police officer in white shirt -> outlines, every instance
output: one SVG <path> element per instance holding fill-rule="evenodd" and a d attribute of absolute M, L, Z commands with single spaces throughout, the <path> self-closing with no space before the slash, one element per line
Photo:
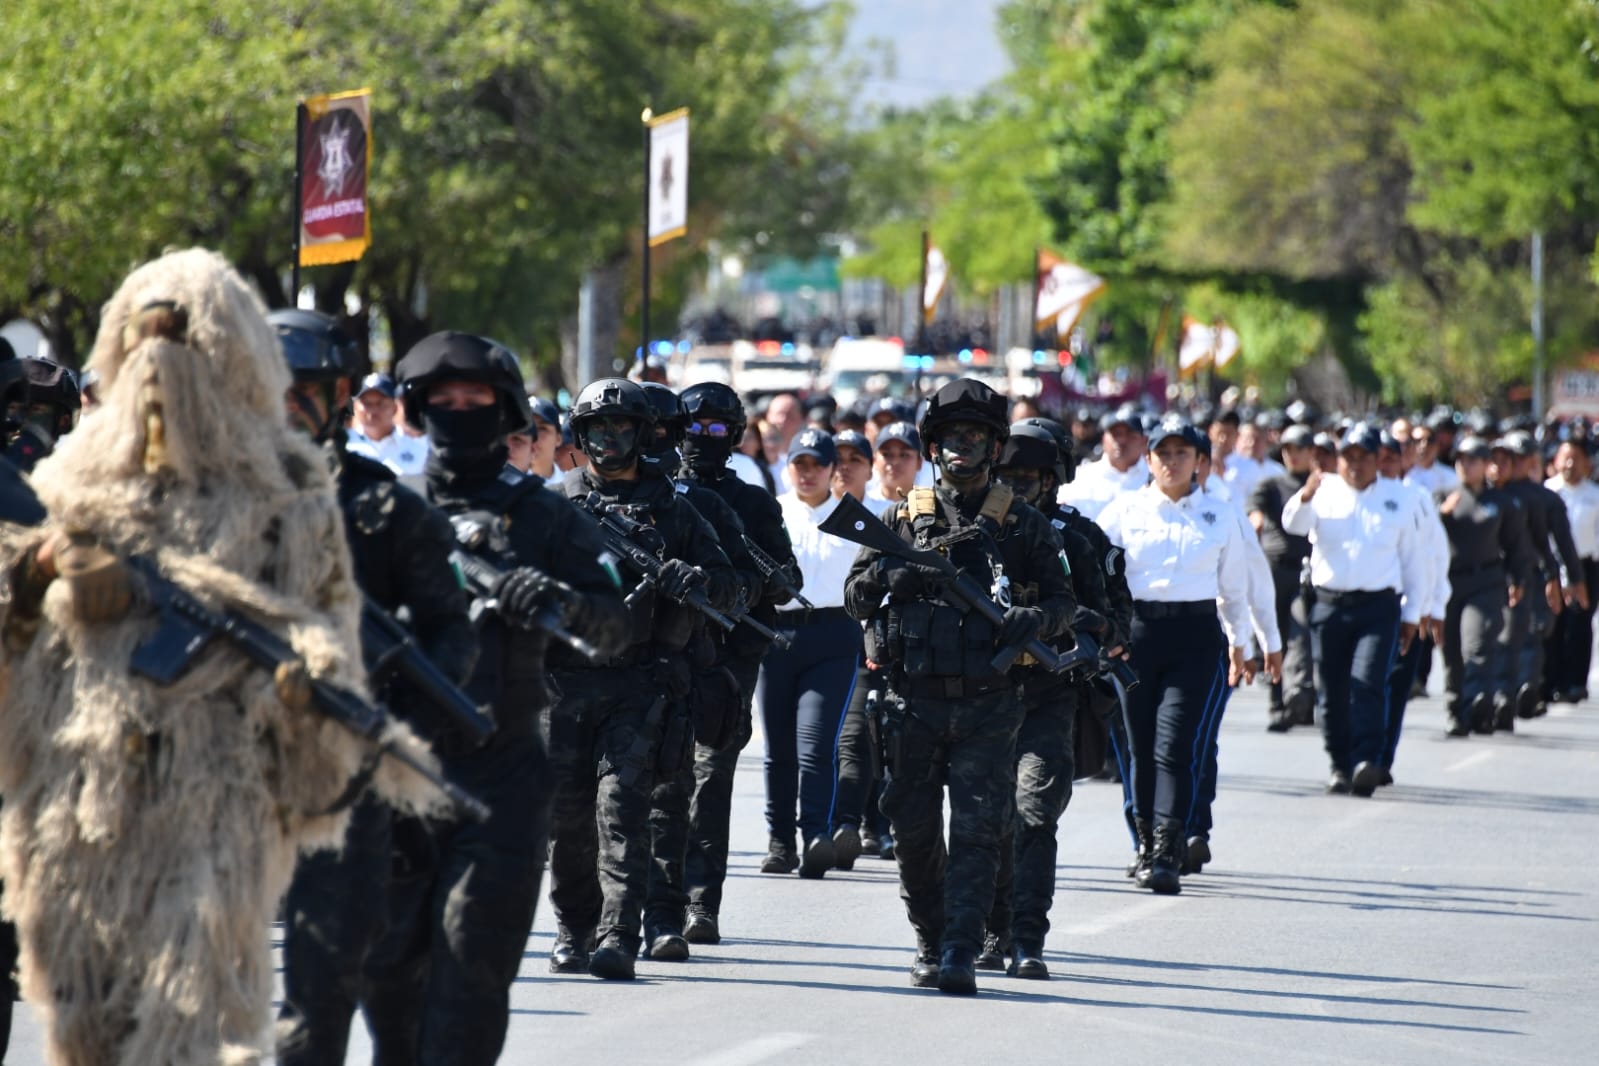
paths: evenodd
<path fill-rule="evenodd" d="M 1119 495 L 1138 490 L 1149 482 L 1150 468 L 1144 454 L 1148 442 L 1142 416 L 1132 404 L 1126 404 L 1112 413 L 1106 414 L 1101 420 L 1103 454 L 1101 459 L 1079 466 L 1074 480 L 1059 489 L 1058 502 L 1071 506 L 1091 519 L 1097 519 L 1101 511 Z"/>
<path fill-rule="evenodd" d="M 1410 437 L 1413 448 L 1414 463 L 1405 473 L 1404 480 L 1435 496 L 1440 492 L 1450 492 L 1460 484 L 1458 475 L 1452 467 L 1441 461 L 1438 433 L 1442 426 L 1450 423 L 1449 419 L 1435 417 L 1410 427 Z"/>
<path fill-rule="evenodd" d="M 421 477 L 424 473 L 430 446 L 427 437 L 413 437 L 402 431 L 396 422 L 397 408 L 397 389 L 391 376 L 381 373 L 371 373 L 363 379 L 354 401 L 352 424 L 347 434 L 349 450 L 382 463 L 402 477 Z"/>
<path fill-rule="evenodd" d="M 1179 893 L 1188 823 L 1202 761 L 1200 735 L 1227 688 L 1243 679 L 1249 627 L 1248 574 L 1240 526 L 1220 502 L 1198 490 L 1194 477 L 1202 438 L 1198 430 L 1181 418 L 1165 419 L 1150 437 L 1151 485 L 1113 500 L 1098 518 L 1108 538 L 1126 551 L 1126 577 L 1134 600 L 1129 660 L 1141 680 L 1126 701 L 1126 723 L 1132 750 L 1132 796 L 1140 853 L 1134 876 L 1137 884 L 1163 894 Z"/>
<path fill-rule="evenodd" d="M 829 825 L 834 786 L 835 741 L 852 692 L 863 644 L 862 627 L 844 611 L 844 583 L 857 552 L 856 546 L 818 530 L 838 504 L 830 486 L 838 457 L 833 438 L 821 429 L 800 429 L 789 449 L 786 476 L 793 489 L 777 497 L 803 578 L 804 593 L 815 609 L 804 608 L 795 601 L 779 606 L 776 627 L 793 631 L 793 644 L 786 650 L 773 646 L 761 665 L 757 690 L 767 744 L 766 775 L 769 852 L 761 866 L 762 873 L 786 873 L 797 869 L 803 878 L 821 878 L 837 859 Z"/>
<path fill-rule="evenodd" d="M 1594 605 L 1599 602 L 1599 504 L 1599 486 L 1591 480 L 1592 460 L 1589 442 L 1579 437 L 1570 437 L 1561 443 L 1553 459 L 1557 473 L 1545 485 L 1560 496 L 1565 504 L 1573 538 L 1584 574 L 1563 576 L 1562 585 L 1567 588 L 1582 584 L 1583 598 L 1569 597 L 1566 609 L 1557 616 L 1546 656 L 1546 685 L 1550 700 L 1576 703 L 1587 698 L 1587 680 L 1592 660 Z"/>
<path fill-rule="evenodd" d="M 1315 593 L 1311 624 L 1320 717 L 1331 765 L 1330 792 L 1370 796 L 1382 781 L 1388 712 L 1388 676 L 1395 656 L 1408 650 L 1417 633 L 1428 591 L 1412 502 L 1396 483 L 1378 478 L 1379 431 L 1367 423 L 1356 423 L 1340 441 L 1337 476 L 1312 474 L 1301 491 L 1288 499 L 1282 518 L 1283 529 L 1312 539 L 1311 575 Z"/>
<path fill-rule="evenodd" d="M 905 499 L 913 487 L 931 483 L 924 480 L 924 473 L 930 477 L 931 464 L 925 464 L 920 451 L 920 438 L 914 425 L 906 421 L 889 423 L 877 431 L 873 468 L 875 476 L 867 489 L 880 497 L 895 502 Z M 880 509 L 873 509 L 873 514 L 881 514 Z"/>

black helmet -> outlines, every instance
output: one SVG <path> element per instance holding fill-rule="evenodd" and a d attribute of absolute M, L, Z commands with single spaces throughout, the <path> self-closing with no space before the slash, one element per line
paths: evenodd
<path fill-rule="evenodd" d="M 332 381 L 354 376 L 359 366 L 357 346 L 332 316 L 314 310 L 280 309 L 268 314 L 268 320 L 277 333 L 286 361 L 296 382 Z"/>
<path fill-rule="evenodd" d="M 435 383 L 447 380 L 464 380 L 484 383 L 493 387 L 500 398 L 501 435 L 524 431 L 534 419 L 516 358 L 506 347 L 490 339 L 453 331 L 431 334 L 413 346 L 400 361 L 396 368 L 406 420 L 413 426 L 423 426 L 423 412 L 428 388 Z"/>
<path fill-rule="evenodd" d="M 651 449 L 655 414 L 649 396 L 641 386 L 625 378 L 602 378 L 586 385 L 579 393 L 572 407 L 570 424 L 575 443 L 600 471 L 621 469 L 634 460 L 643 456 Z M 639 424 L 635 441 L 629 452 L 603 457 L 592 453 L 586 424 L 594 419 L 610 415 L 618 415 L 634 419 Z"/>
<path fill-rule="evenodd" d="M 1010 428 L 1013 435 L 1022 427 L 1042 430 L 1052 438 L 1057 448 L 1058 460 L 1055 469 L 1056 476 L 1061 484 L 1069 483 L 1074 477 L 1077 464 L 1074 439 L 1064 425 L 1054 419 L 1038 416 L 1032 416 L 1021 420 Z"/>
<path fill-rule="evenodd" d="M 18 427 L 12 424 L 9 412 L 13 405 L 27 406 L 30 398 L 29 377 L 22 361 L 16 357 L 14 349 L 4 338 L 0 336 L 0 417 L 5 417 L 7 424 L 7 436 Z"/>
<path fill-rule="evenodd" d="M 747 422 L 745 410 L 739 396 L 730 386 L 717 382 L 703 382 L 684 388 L 679 397 L 688 421 L 709 420 L 726 422 L 729 427 L 729 443 L 736 447 L 743 435 Z"/>
<path fill-rule="evenodd" d="M 1064 480 L 1064 473 L 1058 446 L 1053 435 L 1040 426 L 1017 423 L 1010 426 L 1010 434 L 1003 447 L 998 462 L 999 467 L 1015 467 L 1043 471 L 1051 471 L 1057 479 Z"/>
<path fill-rule="evenodd" d="M 685 433 L 688 417 L 681 400 L 668 386 L 655 382 L 644 382 L 639 384 L 645 393 L 654 414 L 654 419 L 656 427 L 665 426 L 668 431 L 668 440 L 674 445 L 680 442 Z"/>
<path fill-rule="evenodd" d="M 41 358 L 27 358 L 20 360 L 29 383 L 29 404 L 48 404 L 56 407 L 61 414 L 69 417 L 81 409 L 81 396 L 77 379 L 71 370 L 59 364 Z"/>
<path fill-rule="evenodd" d="M 987 425 L 995 431 L 997 438 L 1002 444 L 1009 435 L 1008 404 L 1004 397 L 987 385 L 974 379 L 959 379 L 940 388 L 928 399 L 918 427 L 922 440 L 922 451 L 925 458 L 932 459 L 931 448 L 938 426 L 957 421 L 968 421 Z"/>

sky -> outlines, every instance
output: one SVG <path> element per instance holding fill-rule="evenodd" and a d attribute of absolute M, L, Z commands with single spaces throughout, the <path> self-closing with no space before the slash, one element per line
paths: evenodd
<path fill-rule="evenodd" d="M 867 83 L 864 104 L 916 106 L 940 96 L 966 96 L 1004 75 L 1009 65 L 995 32 L 995 13 L 1001 0 L 856 0 L 856 15 L 850 36 L 853 47 L 861 51 L 872 38 L 892 44 L 895 61 L 892 78 L 878 77 Z"/>

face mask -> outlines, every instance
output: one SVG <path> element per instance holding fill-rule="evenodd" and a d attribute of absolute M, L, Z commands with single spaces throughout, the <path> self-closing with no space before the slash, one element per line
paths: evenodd
<path fill-rule="evenodd" d="M 624 470 L 636 457 L 639 426 L 635 420 L 598 418 L 588 423 L 583 430 L 583 450 L 598 469 L 607 472 Z"/>
<path fill-rule="evenodd" d="M 682 446 L 683 456 L 690 468 L 698 475 L 707 476 L 721 472 L 729 461 L 733 448 L 730 438 L 718 438 L 690 435 L 685 440 Z"/>
<path fill-rule="evenodd" d="M 432 445 L 446 458 L 482 455 L 492 450 L 501 442 L 500 417 L 497 407 L 487 407 L 456 411 L 430 405 L 424 409 L 423 420 Z"/>

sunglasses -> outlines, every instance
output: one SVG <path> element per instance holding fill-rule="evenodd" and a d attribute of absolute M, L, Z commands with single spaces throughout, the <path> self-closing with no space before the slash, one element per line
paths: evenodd
<path fill-rule="evenodd" d="M 702 422 L 690 422 L 687 428 L 688 434 L 694 436 L 706 436 L 714 438 L 724 438 L 730 436 L 731 428 L 728 423 L 717 421 Z"/>

